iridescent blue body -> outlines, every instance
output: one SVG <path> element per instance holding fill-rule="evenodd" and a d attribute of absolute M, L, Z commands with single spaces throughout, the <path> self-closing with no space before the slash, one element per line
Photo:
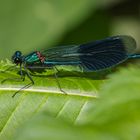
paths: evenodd
<path fill-rule="evenodd" d="M 129 58 L 140 58 L 140 54 L 134 54 L 134 50 L 136 49 L 136 43 L 134 39 L 132 37 L 123 35 L 125 36 L 115 36 L 111 37 L 101 40 L 88 43 L 80 45 L 76 45 L 62 46 L 53 48 L 43 51 L 38 52 L 40 51 L 33 52 L 23 57 L 20 51 L 16 51 L 12 58 L 13 62 L 17 64 L 22 64 L 26 65 L 27 68 L 30 67 L 42 66 L 43 68 L 46 67 L 46 68 L 52 66 L 52 67 L 58 65 L 77 65 L 81 67 L 84 73 L 85 72 L 89 72 L 101 70 L 109 68 L 121 63 L 125 61 Z"/>
<path fill-rule="evenodd" d="M 69 65 L 78 66 L 83 69 L 82 70 L 83 72 L 87 72 L 100 71 L 117 65 L 125 61 L 130 58 L 140 58 L 140 54 L 135 54 L 134 52 L 136 48 L 136 44 L 135 40 L 131 37 L 126 35 L 122 35 L 118 36 L 115 36 L 111 37 L 101 40 L 91 42 L 80 45 L 76 45 L 60 46 L 52 48 L 42 51 L 36 51 L 24 56 L 20 51 L 16 51 L 13 56 L 12 59 L 13 63 L 20 66 L 21 76 L 22 74 L 22 67 L 23 65 L 25 72 L 26 70 L 27 75 L 30 79 L 32 83 L 33 84 L 35 83 L 34 82 L 27 70 L 32 68 L 32 72 L 33 70 L 34 72 L 35 68 L 42 69 L 53 68 L 58 65 Z M 60 84 L 59 87 L 61 89 Z M 57 77 L 56 74 L 55 77 Z"/>

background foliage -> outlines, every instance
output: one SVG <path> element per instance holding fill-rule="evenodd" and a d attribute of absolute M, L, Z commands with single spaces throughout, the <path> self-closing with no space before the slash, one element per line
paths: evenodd
<path fill-rule="evenodd" d="M 79 139 L 83 140 L 87 139 L 108 140 L 116 140 L 125 139 L 129 140 L 140 139 L 139 117 L 140 119 L 139 104 L 140 90 L 139 85 L 140 81 L 139 60 L 127 62 L 133 63 L 133 65 L 123 64 L 122 67 L 96 73 L 87 73 L 83 74 L 79 72 L 74 72 L 78 68 L 73 69 L 72 67 L 57 67 L 61 71 L 57 73 L 63 89 L 67 91 L 68 95 L 61 94 L 57 87 L 52 71 L 43 72 L 43 78 L 41 75 L 33 76 L 35 83 L 35 85 L 29 89 L 21 92 L 14 98 L 11 97 L 15 91 L 29 83 L 28 78 L 23 82 L 18 82 L 12 79 L 0 84 L 0 140 L 5 140 L 9 139 L 18 140 L 44 140 L 49 139 L 54 140 L 59 139 L 63 140 L 68 139 Z M 101 0 L 103 1 L 95 0 L 30 0 L 6 0 L 0 2 L 0 56 L 1 60 L 0 65 L 0 80 L 2 81 L 7 78 L 19 78 L 19 72 L 18 68 L 11 71 L 4 72 L 4 70 L 13 64 L 5 58 L 11 59 L 10 58 L 15 50 L 21 50 L 24 54 L 37 50 L 48 48 L 57 45 L 79 44 L 113 35 L 125 34 L 133 36 L 136 40 L 139 47 L 140 41 L 139 37 L 140 33 L 140 17 L 139 13 L 140 9 L 140 0 Z"/>

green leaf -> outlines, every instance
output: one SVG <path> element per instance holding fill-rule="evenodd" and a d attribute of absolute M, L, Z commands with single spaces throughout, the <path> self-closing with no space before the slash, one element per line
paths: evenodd
<path fill-rule="evenodd" d="M 57 118 L 62 118 L 67 121 L 71 123 L 76 123 L 80 121 L 82 117 L 82 115 L 90 105 L 92 100 L 95 100 L 98 94 L 98 89 L 99 91 L 100 86 L 103 82 L 103 80 L 93 80 L 93 79 L 88 77 L 88 74 L 81 76 L 82 73 L 74 72 L 69 70 L 65 73 L 64 69 L 58 67 L 59 70 L 58 75 L 58 79 L 60 83 L 62 88 L 68 95 L 64 95 L 58 88 L 52 70 L 48 70 L 48 71 L 43 73 L 43 78 L 41 75 L 37 76 L 32 76 L 33 80 L 35 81 L 35 85 L 25 90 L 21 91 L 12 99 L 12 95 L 18 90 L 30 82 L 30 80 L 26 77 L 24 82 L 22 81 L 17 81 L 14 78 L 20 78 L 19 71 L 19 67 L 10 71 L 3 71 L 10 66 L 14 66 L 8 61 L 6 62 L 2 61 L 0 67 L 0 76 L 1 82 L 7 78 L 12 78 L 7 80 L 2 84 L 0 86 L 0 111 L 1 109 L 0 118 L 0 139 L 5 140 L 10 139 L 16 131 L 20 125 L 37 113 L 44 110 L 52 116 L 54 116 Z M 71 76 L 66 74 L 70 73 L 71 73 Z"/>
<path fill-rule="evenodd" d="M 90 124 L 94 126 L 95 128 L 97 127 L 102 131 L 101 135 L 109 139 L 106 135 L 115 137 L 112 139 L 124 139 L 129 140 L 134 139 L 139 140 L 140 136 L 140 109 L 139 111 L 140 105 L 140 72 L 139 67 L 132 65 L 131 67 L 127 67 L 117 72 L 117 74 L 112 75 L 110 80 L 103 86 L 101 91 L 100 94 L 100 100 L 94 102 L 94 106 L 89 106 L 92 107 L 88 109 L 87 113 L 85 113 L 83 117 L 82 124 L 85 120 L 85 124 Z"/>
<path fill-rule="evenodd" d="M 86 139 L 91 140 L 95 139 L 100 140 L 131 140 L 136 139 L 134 140 L 139 140 L 140 136 L 140 110 L 139 112 L 140 104 L 140 85 L 139 87 L 140 81 L 140 72 L 139 68 L 133 66 L 127 69 L 123 69 L 119 72 L 111 76 L 111 80 L 105 84 L 102 90 L 99 100 L 91 100 L 90 105 L 87 105 L 85 110 L 82 114 L 82 120 L 74 124 L 68 123 L 62 120 L 53 118 L 52 117 L 48 117 L 48 113 L 44 109 L 41 113 L 36 116 L 20 129 L 14 139 L 21 140 L 39 140 L 37 139 L 43 140 L 48 139 L 55 140 L 59 139 L 64 140 L 66 139 L 71 140 L 69 139 L 78 140 L 76 139 L 84 140 Z M 127 79 L 129 76 L 129 80 Z"/>
<path fill-rule="evenodd" d="M 15 136 L 12 140 L 44 140 L 48 139 L 55 140 L 61 139 L 62 140 L 78 140 L 76 139 L 84 140 L 89 139 L 87 140 L 92 140 L 97 138 L 97 137 L 93 135 L 96 133 L 96 129 L 94 129 L 91 127 L 87 125 L 79 126 L 68 123 L 62 120 L 53 118 L 54 117 L 49 117 L 47 113 L 42 112 L 42 113 L 36 116 L 28 122 L 20 129 L 19 130 Z M 99 135 L 101 134 L 98 135 L 101 137 L 103 137 Z"/>

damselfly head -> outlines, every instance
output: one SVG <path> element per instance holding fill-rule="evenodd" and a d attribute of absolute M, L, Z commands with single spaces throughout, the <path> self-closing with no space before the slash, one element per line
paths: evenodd
<path fill-rule="evenodd" d="M 17 65 L 22 63 L 22 53 L 20 51 L 16 51 L 12 57 L 12 62 L 16 64 L 17 64 Z"/>

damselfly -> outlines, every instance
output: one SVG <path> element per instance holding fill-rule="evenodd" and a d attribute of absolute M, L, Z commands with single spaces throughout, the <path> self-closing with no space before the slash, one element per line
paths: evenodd
<path fill-rule="evenodd" d="M 41 69 L 46 69 L 50 68 L 54 69 L 54 73 L 58 86 L 61 91 L 65 93 L 61 88 L 55 72 L 57 70 L 56 66 L 59 65 L 69 65 L 78 66 L 82 68 L 82 72 L 91 72 L 104 70 L 117 65 L 125 61 L 130 58 L 140 58 L 140 54 L 135 54 L 134 52 L 136 48 L 136 44 L 135 40 L 131 37 L 126 35 L 118 35 L 120 36 L 116 36 L 110 37 L 105 39 L 79 45 L 75 45 L 61 46 L 51 48 L 46 50 L 40 51 L 35 51 L 27 55 L 22 55 L 21 51 L 16 51 L 12 57 L 12 59 L 13 63 L 20 66 L 20 71 L 21 79 L 24 79 L 23 73 L 23 69 L 24 70 L 28 78 L 30 79 L 31 83 L 25 86 L 18 91 L 13 95 L 13 97 L 21 90 L 29 87 L 34 84 L 34 81 L 29 71 L 31 68 L 33 72 L 36 68 Z"/>

